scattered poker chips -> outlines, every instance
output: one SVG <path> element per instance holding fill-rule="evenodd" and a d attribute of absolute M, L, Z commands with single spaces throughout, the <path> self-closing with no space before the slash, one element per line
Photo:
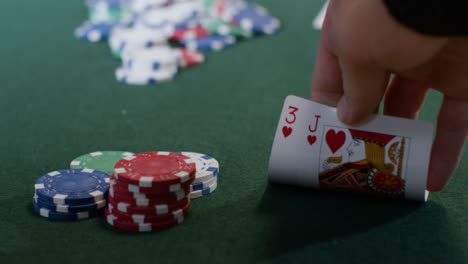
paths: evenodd
<path fill-rule="evenodd" d="M 38 179 L 35 184 L 35 191 L 32 200 L 33 209 L 38 214 L 51 220 L 79 220 L 104 215 L 107 222 L 114 227 L 123 230 L 141 232 L 157 231 L 175 226 L 183 222 L 188 212 L 192 199 L 202 197 L 213 192 L 217 186 L 217 177 L 219 173 L 219 164 L 217 160 L 207 155 L 193 152 L 178 152 L 156 151 L 139 153 L 135 154 L 123 151 L 96 151 L 76 157 L 70 164 L 71 169 L 67 169 L 50 172 Z"/>
<path fill-rule="evenodd" d="M 35 194 L 33 198 L 33 206 L 35 211 L 42 216 L 46 217 L 53 220 L 78 220 L 87 218 L 98 215 L 102 212 L 105 206 L 109 187 L 109 175 L 102 171 L 85 168 L 83 169 L 67 169 L 51 172 L 39 178 L 35 184 Z"/>
<path fill-rule="evenodd" d="M 257 35 L 268 35 L 276 33 L 280 27 L 280 21 L 271 15 L 267 10 L 259 5 L 239 0 L 87 0 L 86 4 L 89 15 L 88 20 L 75 30 L 75 35 L 78 39 L 89 42 L 108 41 L 113 56 L 122 60 L 122 64 L 115 72 L 115 77 L 119 82 L 132 85 L 144 85 L 158 83 L 174 79 L 180 68 L 198 65 L 204 62 L 204 55 L 200 52 L 219 51 L 235 44 L 237 40 L 251 37 Z M 131 68 L 142 56 L 146 56 L 152 53 L 160 54 L 169 49 L 180 52 L 167 52 L 168 56 L 173 56 L 178 62 L 175 69 L 171 66 L 170 70 L 163 68 L 155 69 L 154 65 L 164 63 L 153 58 L 153 64 L 142 64 L 136 69 Z M 181 46 L 186 48 L 180 55 Z M 188 52 L 192 52 L 191 56 L 185 56 Z M 128 53 L 125 60 L 123 53 Z"/>

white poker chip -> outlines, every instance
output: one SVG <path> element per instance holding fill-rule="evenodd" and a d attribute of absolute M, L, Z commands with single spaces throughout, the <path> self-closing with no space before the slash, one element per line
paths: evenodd
<path fill-rule="evenodd" d="M 219 165 L 218 161 L 214 158 L 205 154 L 192 152 L 177 152 L 192 159 L 196 165 L 196 174 L 195 178 L 194 183 L 200 182 L 204 182 L 211 179 L 212 177 L 216 177 L 219 173 Z"/>

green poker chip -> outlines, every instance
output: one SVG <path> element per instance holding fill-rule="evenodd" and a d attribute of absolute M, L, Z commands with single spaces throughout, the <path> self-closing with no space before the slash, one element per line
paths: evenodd
<path fill-rule="evenodd" d="M 203 21 L 203 26 L 210 31 L 220 35 L 226 36 L 241 37 L 250 37 L 251 34 L 241 29 L 241 28 L 226 22 L 220 19 L 211 19 Z"/>
<path fill-rule="evenodd" d="M 74 159 L 70 164 L 70 168 L 74 169 L 79 168 L 84 168 L 102 171 L 110 175 L 113 173 L 115 163 L 121 159 L 127 156 L 134 155 L 130 152 L 118 151 L 97 151 L 86 154 L 82 155 Z"/>
<path fill-rule="evenodd" d="M 208 11 L 213 7 L 215 2 L 217 1 L 214 0 L 203 0 L 202 3 L 202 7 L 207 11 Z"/>
<path fill-rule="evenodd" d="M 89 12 L 89 20 L 96 23 L 101 22 L 107 22 L 118 21 L 122 18 L 123 14 L 123 10 L 119 8 L 114 8 L 112 9 L 107 9 L 103 10 L 97 9 L 90 9 Z"/>

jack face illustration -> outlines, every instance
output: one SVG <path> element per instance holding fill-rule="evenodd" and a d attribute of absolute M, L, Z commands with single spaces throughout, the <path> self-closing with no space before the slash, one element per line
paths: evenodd
<path fill-rule="evenodd" d="M 404 188 L 404 179 L 402 172 L 405 138 L 379 133 L 370 132 L 351 129 L 328 129 L 325 135 L 326 147 L 322 148 L 321 157 L 321 170 L 319 178 L 321 188 L 346 189 L 363 192 L 375 192 L 395 196 L 399 196 L 403 194 Z"/>
<path fill-rule="evenodd" d="M 349 162 L 354 162 L 366 159 L 366 155 L 364 145 L 364 141 L 362 140 L 356 139 L 352 139 L 347 148 L 346 149 L 349 158 Z"/>

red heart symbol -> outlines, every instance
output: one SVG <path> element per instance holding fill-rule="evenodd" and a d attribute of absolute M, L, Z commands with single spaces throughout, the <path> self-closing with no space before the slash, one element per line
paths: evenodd
<path fill-rule="evenodd" d="M 344 132 L 343 131 L 339 131 L 337 134 L 333 129 L 330 129 L 326 134 L 326 142 L 333 154 L 343 146 L 345 142 L 346 138 L 346 136 Z"/>
<path fill-rule="evenodd" d="M 311 146 L 312 145 L 316 142 L 316 138 L 317 139 L 315 135 L 314 136 L 308 135 L 307 140 Z"/>
<path fill-rule="evenodd" d="M 285 138 L 289 136 L 292 132 L 292 128 L 290 127 L 284 126 L 282 130 L 283 134 Z"/>

